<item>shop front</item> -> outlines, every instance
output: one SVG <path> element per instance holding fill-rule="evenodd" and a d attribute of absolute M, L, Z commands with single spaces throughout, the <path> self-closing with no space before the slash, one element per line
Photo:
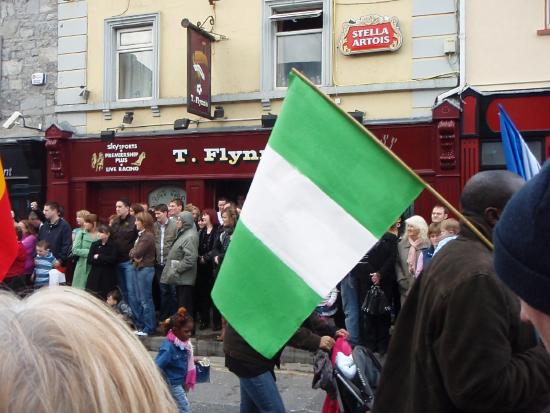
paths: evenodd
<path fill-rule="evenodd" d="M 38 138 L 22 138 L 15 141 L 9 141 L 0 143 L 0 156 L 3 166 L 3 172 L 6 182 L 11 204 L 17 219 L 22 219 L 27 217 L 31 201 L 37 201 L 41 206 L 46 195 L 45 178 L 46 154 L 44 146 L 44 141 Z"/>
<path fill-rule="evenodd" d="M 185 203 L 192 203 L 201 208 L 214 207 L 219 197 L 225 197 L 233 201 L 246 195 L 271 130 L 263 129 L 241 132 L 168 134 L 160 136 L 118 136 L 113 140 L 103 140 L 98 138 L 76 139 L 53 125 L 46 134 L 50 160 L 48 175 L 48 198 L 56 200 L 67 207 L 70 219 L 77 210 L 84 208 L 95 212 L 105 221 L 114 211 L 114 206 L 117 200 L 123 197 L 152 206 L 180 197 Z M 457 162 L 453 145 L 456 145 L 454 132 L 449 136 L 446 126 L 436 119 L 432 122 L 423 124 L 379 125 L 368 127 L 373 133 L 427 181 L 438 189 L 454 203 L 458 200 L 459 181 Z M 414 210 L 427 217 L 435 200 L 428 194 L 424 194 L 415 202 Z M 334 144 L 338 146 L 338 137 L 334 136 Z M 400 188 L 387 188 L 398 192 Z"/>
<path fill-rule="evenodd" d="M 533 153 L 541 164 L 550 156 L 550 90 L 524 90 L 500 92 L 488 92 L 482 93 L 472 88 L 468 88 L 461 95 L 463 110 L 460 145 L 461 149 L 461 174 L 463 182 L 480 170 L 497 169 L 505 169 L 506 165 L 501 140 L 500 130 L 499 105 L 503 107 L 518 129 Z"/>

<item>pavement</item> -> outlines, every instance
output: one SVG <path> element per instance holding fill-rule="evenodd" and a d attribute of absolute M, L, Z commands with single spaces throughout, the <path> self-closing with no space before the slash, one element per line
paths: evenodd
<path fill-rule="evenodd" d="M 240 393 L 239 381 L 237 377 L 226 369 L 224 363 L 223 343 L 216 340 L 220 331 L 204 330 L 197 330 L 195 336 L 191 340 L 194 347 L 195 356 L 208 357 L 211 363 L 210 383 L 197 384 L 195 389 L 188 394 L 192 413 L 239 413 Z M 309 413 L 320 412 L 325 398 L 325 392 L 311 388 L 313 373 L 313 354 L 306 351 L 295 349 L 289 347 L 283 351 L 281 359 L 281 368 L 276 370 L 277 384 L 287 412 L 298 413 Z M 164 338 L 163 336 L 139 337 L 154 359 Z"/>
<path fill-rule="evenodd" d="M 238 378 L 224 367 L 224 357 L 209 356 L 211 364 L 210 383 L 203 383 L 197 384 L 194 390 L 189 392 L 188 396 L 192 413 L 239 413 L 240 391 Z M 283 363 L 280 370 L 276 370 L 277 384 L 287 412 L 298 413 L 316 413 L 321 412 L 323 403 L 325 399 L 325 392 L 311 388 L 312 378 L 312 368 L 311 364 L 293 363 Z M 151 356 L 155 356 L 156 352 L 150 352 Z"/>

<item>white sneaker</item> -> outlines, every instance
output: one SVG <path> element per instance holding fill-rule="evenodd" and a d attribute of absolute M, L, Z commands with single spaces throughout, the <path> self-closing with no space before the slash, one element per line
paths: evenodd
<path fill-rule="evenodd" d="M 138 331 L 136 334 L 139 336 L 144 337 L 148 336 L 148 334 L 142 331 Z"/>

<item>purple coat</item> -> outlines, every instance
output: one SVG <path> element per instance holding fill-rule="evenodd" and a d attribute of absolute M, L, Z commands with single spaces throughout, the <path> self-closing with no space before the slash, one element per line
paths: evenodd
<path fill-rule="evenodd" d="M 25 249 L 26 253 L 26 257 L 24 270 L 24 274 L 32 274 L 34 267 L 34 258 L 36 254 L 36 247 L 37 239 L 35 235 L 30 234 L 25 237 L 21 241 Z"/>

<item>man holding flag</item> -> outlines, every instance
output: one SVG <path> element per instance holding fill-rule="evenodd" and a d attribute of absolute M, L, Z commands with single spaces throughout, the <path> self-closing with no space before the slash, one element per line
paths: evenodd
<path fill-rule="evenodd" d="M 4 280 L 6 274 L 16 257 L 19 248 L 14 227 L 14 223 L 11 213 L 11 206 L 7 190 L 6 182 L 3 173 L 3 168 L 1 158 L 0 161 L 0 171 L 2 171 L 2 175 L 0 177 L 0 240 L 2 240 L 2 252 L 0 255 L 0 283 Z"/>
<path fill-rule="evenodd" d="M 271 390 L 276 388 L 271 372 L 278 354 L 286 344 L 296 345 L 296 333 L 307 317 L 305 325 L 317 330 L 309 316 L 317 305 L 356 264 L 396 220 L 424 188 L 424 183 L 359 123 L 355 121 L 296 71 L 290 74 L 290 85 L 282 108 L 260 163 L 212 293 L 214 302 L 231 326 L 225 345 L 227 366 L 241 377 L 241 395 L 251 387 L 242 378 L 252 381 L 267 377 Z M 325 331 L 307 341 L 305 348 L 331 348 L 333 332 Z M 272 410 L 249 406 L 252 396 L 241 399 L 241 411 L 282 412 L 281 402 L 271 400 Z M 245 359 L 235 342 L 255 356 L 254 360 Z M 263 362 L 271 368 L 258 370 L 258 360 Z M 391 186 L 399 186 L 399 191 L 386 191 Z M 292 214 L 281 214 L 280 210 L 293 211 Z M 339 335 L 348 336 L 342 330 Z"/>

